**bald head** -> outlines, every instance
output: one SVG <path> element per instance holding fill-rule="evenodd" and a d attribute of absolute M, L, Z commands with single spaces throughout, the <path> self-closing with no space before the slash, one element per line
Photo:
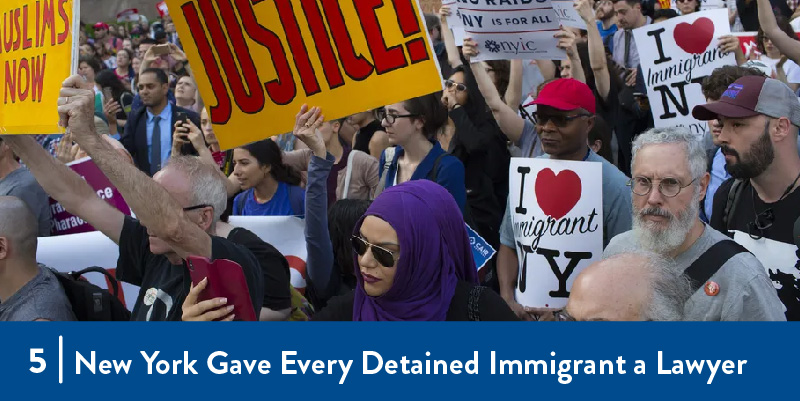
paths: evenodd
<path fill-rule="evenodd" d="M 595 263 L 583 270 L 576 279 L 573 285 L 567 307 L 567 313 L 577 320 L 637 321 L 652 320 L 681 320 L 683 315 L 683 305 L 691 294 L 688 280 L 681 274 L 676 273 L 666 262 L 654 255 L 635 253 L 617 255 Z"/>
<path fill-rule="evenodd" d="M 0 260 L 17 259 L 35 259 L 37 247 L 38 223 L 36 218 L 29 208 L 23 201 L 16 197 L 2 196 L 0 199 Z"/>

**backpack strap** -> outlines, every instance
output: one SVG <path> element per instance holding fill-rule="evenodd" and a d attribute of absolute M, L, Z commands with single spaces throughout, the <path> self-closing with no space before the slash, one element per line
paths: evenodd
<path fill-rule="evenodd" d="M 377 186 L 375 192 L 375 198 L 386 188 L 386 183 L 388 172 L 394 160 L 396 152 L 396 147 L 390 147 L 384 150 L 384 164 L 380 178 Z"/>
<path fill-rule="evenodd" d="M 727 197 L 725 208 L 723 212 L 723 227 L 730 232 L 732 218 L 735 214 L 739 199 L 746 185 L 744 181 L 740 179 L 735 179 L 730 188 Z"/>
<path fill-rule="evenodd" d="M 468 302 L 468 317 L 469 321 L 481 321 L 480 312 L 480 299 L 483 293 L 487 287 L 481 286 L 474 286 L 470 291 Z"/>
<path fill-rule="evenodd" d="M 114 289 L 110 290 L 111 294 L 116 298 L 118 297 L 119 286 L 118 282 L 114 276 L 109 273 L 106 269 L 100 267 L 94 266 L 92 267 L 88 267 L 82 270 L 75 272 L 70 272 L 69 275 L 75 280 L 79 280 L 84 274 L 92 272 L 103 274 Z"/>
<path fill-rule="evenodd" d="M 428 173 L 427 179 L 434 182 L 437 182 L 438 176 L 438 172 L 440 165 L 442 159 L 446 156 L 450 155 L 449 153 L 445 152 L 441 154 L 435 159 L 435 161 L 433 167 L 429 174 Z"/>
<path fill-rule="evenodd" d="M 702 287 L 727 261 L 737 254 L 749 252 L 744 247 L 732 240 L 724 240 L 715 244 L 706 251 L 687 268 L 685 269 L 684 274 L 689 277 L 693 293 Z M 711 229 L 707 226 L 706 229 Z"/>
<path fill-rule="evenodd" d="M 345 177 L 343 191 L 341 199 L 347 199 L 351 181 L 352 175 L 353 165 L 353 161 L 355 153 L 355 150 L 351 150 L 348 156 Z"/>

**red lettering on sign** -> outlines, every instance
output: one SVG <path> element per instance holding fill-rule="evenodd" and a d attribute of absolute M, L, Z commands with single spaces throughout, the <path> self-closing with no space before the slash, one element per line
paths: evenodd
<path fill-rule="evenodd" d="M 209 107 L 210 117 L 213 124 L 224 124 L 229 121 L 232 111 L 231 101 L 224 83 L 222 79 L 222 75 L 210 44 L 207 39 L 195 5 L 191 2 L 187 2 L 181 8 L 194 41 L 198 48 L 198 51 L 209 79 L 217 101 L 217 105 Z"/>
<path fill-rule="evenodd" d="M 221 26 L 220 21 L 216 17 L 211 0 L 206 0 L 199 3 L 213 42 L 215 43 L 220 62 L 226 73 L 234 101 L 243 113 L 254 114 L 262 110 L 265 103 L 265 99 L 254 61 L 251 56 L 230 0 L 221 0 L 217 1 L 220 10 L 220 14 L 225 23 L 233 48 L 232 52 Z M 236 60 L 241 68 L 241 74 L 237 66 Z"/>
<path fill-rule="evenodd" d="M 344 81 L 337 58 L 331 45 L 330 39 L 318 4 L 316 0 L 302 0 L 303 10 L 306 16 L 318 54 L 322 63 L 324 73 L 330 89 L 344 85 Z"/>
<path fill-rule="evenodd" d="M 59 14 L 61 18 L 64 23 L 64 29 L 58 36 L 58 44 L 62 44 L 67 38 L 69 34 L 71 29 L 68 16 L 65 7 L 67 0 L 59 0 Z"/>
<path fill-rule="evenodd" d="M 23 30 L 24 34 L 23 45 L 23 49 L 28 49 L 32 47 L 32 41 L 29 36 L 28 25 L 29 18 L 28 17 L 28 7 L 26 4 L 23 8 L 22 16 L 23 20 Z"/>
<path fill-rule="evenodd" d="M 13 67 L 11 67 L 10 61 L 6 61 L 5 66 L 5 77 L 4 90 L 5 88 L 4 104 L 8 104 L 9 100 L 8 99 L 10 94 L 11 99 L 11 103 L 16 103 L 16 79 L 17 61 L 13 59 Z"/>
<path fill-rule="evenodd" d="M 288 0 L 275 0 L 275 6 L 276 6 L 288 41 L 289 47 L 294 59 L 296 67 L 299 73 L 302 85 L 307 97 L 322 91 L 319 84 L 307 53 L 305 44 L 301 34 L 299 26 L 294 14 L 292 3 Z"/>
<path fill-rule="evenodd" d="M 46 57 L 48 55 L 44 54 L 40 57 L 32 58 L 31 60 L 32 68 L 31 75 L 32 97 L 33 101 L 40 102 L 42 101 L 42 96 L 44 85 Z"/>
<path fill-rule="evenodd" d="M 345 72 L 351 79 L 358 81 L 362 81 L 371 75 L 374 70 L 374 66 L 364 57 L 356 54 L 352 42 L 349 32 L 345 23 L 342 11 L 338 0 L 322 0 L 322 4 L 331 32 L 332 37 L 338 51 L 341 62 Z"/>
<path fill-rule="evenodd" d="M 42 20 L 43 24 L 41 32 L 40 31 L 41 36 L 40 45 L 44 45 L 45 41 L 45 34 L 49 26 L 51 37 L 51 45 L 55 45 L 56 41 L 55 26 L 55 13 L 54 0 L 49 0 L 49 5 L 47 0 L 43 0 L 43 5 Z"/>
<path fill-rule="evenodd" d="M 269 30 L 260 25 L 257 21 L 250 0 L 235 0 L 237 9 L 242 21 L 245 30 L 253 40 L 260 44 L 269 50 L 277 73 L 277 78 L 268 82 L 264 85 L 268 95 L 273 102 L 279 105 L 285 105 L 291 103 L 296 96 L 296 86 L 294 80 L 293 73 L 289 65 L 285 51 L 279 37 Z"/>
<path fill-rule="evenodd" d="M 357 12 L 359 16 L 362 28 L 366 37 L 375 68 L 378 74 L 384 74 L 408 65 L 405 56 L 402 46 L 395 46 L 387 48 L 380 25 L 375 10 L 383 6 L 384 4 L 383 0 L 360 0 L 354 3 Z"/>
<path fill-rule="evenodd" d="M 19 50 L 21 43 L 21 30 L 20 19 L 21 9 L 14 9 L 14 25 L 16 29 L 16 37 L 13 43 L 13 51 Z"/>
<path fill-rule="evenodd" d="M 397 14 L 400 27 L 404 37 L 408 37 L 417 34 L 421 32 L 420 23 L 411 0 L 392 0 Z M 408 41 L 406 45 L 412 64 L 427 60 L 429 59 L 427 46 L 423 37 Z"/>

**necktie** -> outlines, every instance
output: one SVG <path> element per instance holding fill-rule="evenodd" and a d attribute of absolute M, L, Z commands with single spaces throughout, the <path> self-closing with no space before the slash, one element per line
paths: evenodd
<path fill-rule="evenodd" d="M 151 148 L 151 173 L 154 174 L 160 170 L 162 161 L 161 154 L 161 131 L 160 126 L 161 116 L 154 116 L 153 121 L 154 125 L 152 133 Z"/>
<path fill-rule="evenodd" d="M 625 30 L 624 33 L 624 68 L 631 68 L 630 64 L 629 66 L 630 50 L 632 37 L 631 32 L 630 30 Z"/>

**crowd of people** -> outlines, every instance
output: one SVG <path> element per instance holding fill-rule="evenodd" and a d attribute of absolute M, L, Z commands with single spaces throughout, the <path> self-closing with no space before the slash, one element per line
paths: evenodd
<path fill-rule="evenodd" d="M 293 132 L 227 150 L 221 150 L 192 72 L 169 15 L 154 23 L 81 25 L 79 74 L 64 81 L 57 107 L 66 135 L 0 136 L 0 320 L 72 320 L 76 317 L 53 269 L 37 262 L 37 238 L 51 234 L 50 198 L 119 245 L 116 279 L 141 287 L 131 314 L 131 320 L 238 320 L 250 315 L 225 298 L 204 299 L 209 280 L 193 281 L 187 261 L 190 257 L 231 260 L 240 266 L 256 318 L 260 320 L 800 320 L 800 245 L 795 230 L 800 221 L 800 99 L 800 45 L 791 20 L 800 13 L 796 2 L 781 0 L 727 1 L 732 29 L 758 30 L 757 50 L 744 55 L 735 36 L 719 37 L 719 50 L 736 55 L 737 64 L 716 69 L 701 85 L 707 103 L 693 108 L 693 117 L 709 123 L 708 135 L 699 136 L 682 127 L 654 128 L 632 29 L 699 11 L 699 0 L 678 0 L 674 9 L 664 9 L 654 0 L 574 0 L 574 6 L 588 30 L 564 28 L 554 34 L 567 59 L 473 62 L 480 49 L 469 36 L 458 46 L 447 21 L 454 16 L 448 5 L 425 18 L 445 90 L 328 121 L 324 109 L 310 105 L 299 108 Z M 539 158 L 601 164 L 604 255 L 575 277 L 565 309 L 525 307 L 516 297 L 521 263 L 509 199 L 509 167 L 512 157 Z M 289 262 L 278 250 L 252 232 L 227 222 L 229 216 L 298 216 L 305 221 L 306 287 L 302 293 L 291 286 Z M 68 164 L 89 156 L 125 199 L 135 218 L 106 203 Z M 468 226 L 498 251 L 479 273 L 472 255 Z"/>

